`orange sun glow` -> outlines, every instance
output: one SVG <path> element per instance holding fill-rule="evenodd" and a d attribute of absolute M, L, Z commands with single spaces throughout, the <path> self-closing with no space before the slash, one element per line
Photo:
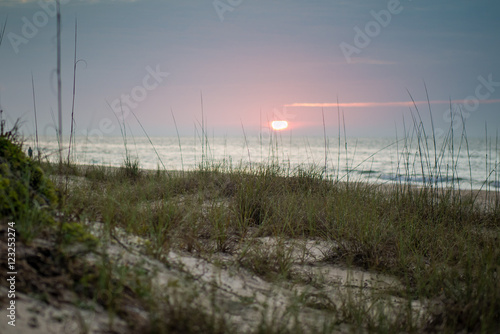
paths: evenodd
<path fill-rule="evenodd" d="M 287 121 L 283 121 L 277 120 L 278 121 L 273 121 L 271 124 L 272 128 L 277 131 L 286 129 L 288 127 L 288 123 Z"/>

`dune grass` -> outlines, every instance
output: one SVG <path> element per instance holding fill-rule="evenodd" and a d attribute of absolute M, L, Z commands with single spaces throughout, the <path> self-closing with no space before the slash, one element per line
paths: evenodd
<path fill-rule="evenodd" d="M 500 324 L 500 290 L 498 275 L 500 267 L 500 251 L 498 244 L 500 233 L 500 214 L 498 202 L 487 208 L 471 194 L 458 196 L 455 191 L 426 187 L 418 188 L 405 185 L 381 186 L 352 182 L 334 182 L 324 178 L 321 170 L 284 170 L 278 166 L 269 166 L 247 170 L 226 170 L 219 165 L 207 166 L 201 170 L 168 176 L 162 171 L 153 172 L 137 171 L 135 167 L 127 165 L 121 168 L 108 168 L 97 166 L 78 167 L 73 170 L 75 185 L 62 199 L 64 215 L 75 216 L 80 221 L 102 221 L 111 232 L 115 226 L 148 239 L 150 254 L 159 258 L 172 249 L 185 251 L 203 258 L 210 258 L 219 253 L 233 254 L 238 248 L 237 264 L 270 281 L 290 281 L 291 259 L 283 247 L 277 247 L 275 252 L 262 251 L 253 245 L 254 238 L 271 237 L 277 240 L 304 239 L 322 240 L 340 247 L 332 247 L 326 261 L 333 263 L 342 263 L 396 276 L 406 285 L 399 293 L 410 300 L 434 299 L 445 305 L 437 310 L 433 321 L 420 330 L 491 332 Z M 401 321 L 390 324 L 390 328 L 406 331 L 417 330 L 409 324 Z M 359 322 L 360 327 L 370 325 L 370 331 L 382 331 L 388 323 L 384 320 L 380 324 Z M 362 304 L 349 303 L 345 319 L 349 320 L 355 310 L 363 310 Z"/>

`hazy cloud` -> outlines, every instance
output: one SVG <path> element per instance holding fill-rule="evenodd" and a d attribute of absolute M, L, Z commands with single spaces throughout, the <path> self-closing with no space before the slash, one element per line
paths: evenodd
<path fill-rule="evenodd" d="M 398 63 L 393 61 L 379 60 L 370 58 L 354 57 L 355 58 L 351 58 L 351 64 L 357 64 L 376 65 L 394 65 Z"/>
<path fill-rule="evenodd" d="M 351 107 L 360 108 L 385 107 L 411 107 L 415 105 L 426 105 L 430 101 L 402 101 L 400 102 L 359 102 L 339 103 L 335 102 L 321 103 L 294 103 L 285 105 L 285 107 L 332 107 L 353 108 Z M 434 100 L 429 103 L 432 104 L 464 104 L 468 102 L 465 100 Z M 491 100 L 482 100 L 479 102 L 486 104 L 491 104 L 500 103 L 500 99 L 493 99 Z"/>

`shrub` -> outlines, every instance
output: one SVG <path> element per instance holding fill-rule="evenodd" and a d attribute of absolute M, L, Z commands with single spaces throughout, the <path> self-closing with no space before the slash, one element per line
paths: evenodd
<path fill-rule="evenodd" d="M 15 221 L 18 231 L 24 239 L 29 239 L 37 229 L 39 225 L 52 224 L 53 220 L 51 213 L 57 201 L 56 191 L 51 181 L 47 178 L 37 162 L 27 157 L 22 150 L 22 144 L 17 141 L 15 137 L 2 134 L 0 137 L 0 217 Z"/>

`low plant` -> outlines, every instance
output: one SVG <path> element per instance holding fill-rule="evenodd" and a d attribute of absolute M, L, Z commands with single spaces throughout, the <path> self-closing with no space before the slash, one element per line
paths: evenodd
<path fill-rule="evenodd" d="M 47 177 L 37 161 L 32 160 L 26 156 L 22 149 L 22 143 L 14 130 L 0 134 L 0 216 L 4 219 L 12 220 L 17 224 L 16 227 L 22 238 L 29 240 L 35 236 L 42 226 L 50 225 L 54 223 L 53 212 L 58 200 L 56 190 L 51 182 Z"/>

